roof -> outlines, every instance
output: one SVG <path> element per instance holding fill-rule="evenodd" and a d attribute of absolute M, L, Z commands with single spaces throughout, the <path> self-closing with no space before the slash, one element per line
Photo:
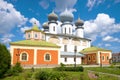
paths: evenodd
<path fill-rule="evenodd" d="M 84 53 L 92 52 L 101 51 L 112 51 L 110 50 L 109 50 L 97 47 L 88 47 L 90 48 L 86 48 L 79 52 Z"/>
<path fill-rule="evenodd" d="M 75 55 L 75 53 L 73 52 L 67 52 L 61 51 L 60 54 L 61 52 L 61 56 L 66 56 L 66 57 L 70 56 L 74 57 Z M 85 55 L 81 53 L 79 53 L 77 51 L 76 56 L 79 57 L 83 57 Z"/>
<path fill-rule="evenodd" d="M 58 36 L 62 36 L 72 38 L 84 40 L 91 41 L 90 39 L 78 37 L 75 35 L 63 34 L 57 34 L 45 33 L 47 35 L 51 35 Z"/>
<path fill-rule="evenodd" d="M 44 32 L 40 30 L 36 24 L 34 24 L 32 28 L 33 29 L 26 30 L 25 32 L 35 31 L 44 33 Z"/>
<path fill-rule="evenodd" d="M 35 46 L 46 47 L 50 47 L 59 48 L 61 47 L 57 45 L 52 43 L 41 40 L 38 41 L 34 40 L 23 40 L 15 42 L 10 42 L 11 45 L 15 45 L 28 46 Z"/>

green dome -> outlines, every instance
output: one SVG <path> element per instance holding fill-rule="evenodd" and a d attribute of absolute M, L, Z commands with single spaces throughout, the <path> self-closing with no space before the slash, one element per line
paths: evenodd
<path fill-rule="evenodd" d="M 32 30 L 39 30 L 38 26 L 35 24 L 34 24 L 32 28 Z"/>

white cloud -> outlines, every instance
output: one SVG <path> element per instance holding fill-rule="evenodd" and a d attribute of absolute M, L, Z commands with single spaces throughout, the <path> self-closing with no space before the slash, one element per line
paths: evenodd
<path fill-rule="evenodd" d="M 103 38 L 103 41 L 112 42 L 120 42 L 120 39 L 119 38 L 115 38 L 111 36 L 107 36 Z"/>
<path fill-rule="evenodd" d="M 120 3 L 120 0 L 115 0 L 115 3 Z"/>
<path fill-rule="evenodd" d="M 24 26 L 26 27 L 21 27 L 20 30 L 23 34 L 24 33 L 26 29 L 27 30 L 31 29 L 31 27 Z"/>
<path fill-rule="evenodd" d="M 93 7 L 100 4 L 104 2 L 106 0 L 88 0 L 87 4 L 87 8 L 88 6 L 89 10 L 92 10 Z"/>
<path fill-rule="evenodd" d="M 31 22 L 33 26 L 35 24 L 40 27 L 41 25 L 39 21 L 35 18 L 32 18 L 29 20 L 30 24 Z"/>
<path fill-rule="evenodd" d="M 44 8 L 45 9 L 47 9 L 49 6 L 49 2 L 47 0 L 43 0 L 39 2 L 40 6 Z"/>
<path fill-rule="evenodd" d="M 4 34 L 2 38 L 0 38 L 1 42 L 6 44 L 7 43 L 11 42 L 12 41 L 11 38 L 15 36 L 12 34 L 5 34 L 5 36 Z"/>
<path fill-rule="evenodd" d="M 110 44 L 105 44 L 106 47 L 110 47 L 112 45 Z"/>
<path fill-rule="evenodd" d="M 64 11 L 67 7 L 69 10 L 75 11 L 77 10 L 73 8 L 77 1 L 78 0 L 54 0 L 56 7 L 55 6 L 55 11 L 60 12 Z"/>
<path fill-rule="evenodd" d="M 92 41 L 96 40 L 97 37 L 104 37 L 108 35 L 109 34 L 113 34 L 119 32 L 120 32 L 120 24 L 116 24 L 115 21 L 115 19 L 110 17 L 108 14 L 100 13 L 99 13 L 96 18 L 97 19 L 86 21 L 85 20 L 83 27 L 84 27 L 85 35 L 86 37 L 91 39 Z"/>
<path fill-rule="evenodd" d="M 25 24 L 27 20 L 28 19 L 23 16 L 23 14 L 22 16 L 20 12 L 16 10 L 12 4 L 7 2 L 3 0 L 0 0 L 0 20 L 1 18 L 0 23 L 0 32 L 1 34 L 5 34 L 7 32 L 11 31 L 11 29 L 12 29 L 16 26 L 20 27 L 21 26 Z"/>

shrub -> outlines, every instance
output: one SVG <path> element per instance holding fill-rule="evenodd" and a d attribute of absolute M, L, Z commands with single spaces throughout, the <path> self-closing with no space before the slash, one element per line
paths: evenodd
<path fill-rule="evenodd" d="M 67 76 L 65 73 L 57 72 L 53 72 L 41 71 L 42 70 L 38 71 L 35 75 L 35 79 L 40 80 L 66 80 Z"/>
<path fill-rule="evenodd" d="M 49 79 L 49 75 L 51 75 L 46 71 L 40 71 L 42 70 L 38 71 L 35 75 L 35 78 L 39 80 L 48 80 Z"/>
<path fill-rule="evenodd" d="M 54 68 L 55 70 L 60 71 L 79 71 L 83 72 L 84 70 L 85 69 L 81 66 L 79 67 L 58 67 Z"/>
<path fill-rule="evenodd" d="M 15 75 L 19 75 L 17 74 L 23 71 L 23 69 L 20 64 L 21 63 L 16 63 L 15 66 L 12 67 L 7 73 L 8 76 Z"/>
<path fill-rule="evenodd" d="M 60 67 L 65 67 L 65 64 L 61 63 L 60 62 Z"/>
<path fill-rule="evenodd" d="M 11 66 L 11 59 L 10 54 L 5 45 L 4 45 L 0 43 L 0 78 L 2 78 L 10 68 Z"/>
<path fill-rule="evenodd" d="M 18 72 L 18 73 L 23 71 L 23 69 L 20 63 L 18 61 L 15 65 L 14 67 L 13 65 L 13 71 Z"/>

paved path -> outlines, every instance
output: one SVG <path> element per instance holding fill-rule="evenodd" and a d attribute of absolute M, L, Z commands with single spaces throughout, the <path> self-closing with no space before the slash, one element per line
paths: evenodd
<path fill-rule="evenodd" d="M 101 74 L 110 75 L 111 76 L 118 77 L 119 80 L 120 80 L 120 75 L 113 74 L 100 72 L 89 70 L 86 71 L 91 72 L 95 72 Z"/>

